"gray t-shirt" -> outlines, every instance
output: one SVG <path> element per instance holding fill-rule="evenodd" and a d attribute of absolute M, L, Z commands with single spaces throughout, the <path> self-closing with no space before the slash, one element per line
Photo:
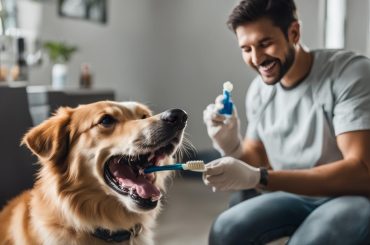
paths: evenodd
<path fill-rule="evenodd" d="M 329 163 L 343 158 L 336 142 L 336 136 L 345 132 L 370 129 L 370 60 L 365 57 L 348 51 L 328 50 L 313 50 L 314 58 L 311 70 L 307 77 L 295 87 L 290 90 L 284 89 L 280 83 L 272 86 L 265 84 L 259 76 L 253 81 L 248 91 L 246 99 L 246 111 L 249 124 L 245 135 L 250 138 L 262 141 L 266 149 L 271 166 L 276 170 L 283 169 L 301 169 L 310 168 L 316 165 Z"/>

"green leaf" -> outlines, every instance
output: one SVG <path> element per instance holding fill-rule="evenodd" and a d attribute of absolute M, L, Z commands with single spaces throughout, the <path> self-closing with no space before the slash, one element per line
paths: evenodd
<path fill-rule="evenodd" d="M 75 46 L 71 45 L 69 45 L 63 42 L 52 41 L 48 41 L 43 44 L 44 48 L 47 52 L 51 61 L 54 63 L 68 63 L 71 58 L 71 56 L 79 49 Z"/>

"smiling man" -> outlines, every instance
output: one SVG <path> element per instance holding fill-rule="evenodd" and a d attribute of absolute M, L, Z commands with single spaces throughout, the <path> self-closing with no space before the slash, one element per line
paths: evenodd
<path fill-rule="evenodd" d="M 340 50 L 309 50 L 300 43 L 300 25 L 293 0 L 243 0 L 233 10 L 228 21 L 228 26 L 236 35 L 244 62 L 259 74 L 250 85 L 246 99 L 246 110 L 248 121 L 246 136 L 243 140 L 239 132 L 240 122 L 235 108 L 232 116 L 227 118 L 219 114 L 220 98 L 208 106 L 204 112 L 204 121 L 213 144 L 223 157 L 209 163 L 204 174 L 204 182 L 216 191 L 240 191 L 238 199 L 234 198 L 230 208 L 217 217 L 212 227 L 209 240 L 210 244 L 264 244 L 280 237 L 289 236 L 288 244 L 369 244 L 370 200 L 370 107 L 370 60 L 364 56 L 352 52 Z M 251 189 L 264 190 L 253 198 L 245 199 L 247 191 Z"/>
<path fill-rule="evenodd" d="M 299 44 L 296 48 L 292 45 L 288 45 L 286 37 L 274 24 L 269 18 L 265 17 L 260 20 L 260 21 L 236 27 L 235 31 L 236 33 L 245 63 L 249 65 L 259 73 L 266 84 L 273 85 L 277 83 L 286 75 L 288 75 L 282 83 L 283 84 L 288 82 L 286 80 L 289 76 L 288 72 L 294 63 L 296 52 L 301 56 L 296 60 L 304 61 L 306 65 L 300 67 L 304 69 L 299 73 L 307 74 L 312 59 L 310 54 L 304 51 L 302 47 Z M 298 39 L 299 24 L 296 21 L 291 31 L 294 32 L 293 42 L 297 43 Z M 295 64 L 297 69 L 299 67 Z"/>

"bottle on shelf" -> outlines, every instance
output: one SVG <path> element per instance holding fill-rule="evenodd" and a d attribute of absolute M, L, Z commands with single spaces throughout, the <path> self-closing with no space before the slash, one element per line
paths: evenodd
<path fill-rule="evenodd" d="M 28 81 L 28 65 L 26 61 L 25 46 L 25 41 L 23 37 L 19 37 L 17 40 L 17 59 L 18 75 L 16 79 L 16 80 L 21 81 Z"/>
<path fill-rule="evenodd" d="M 92 84 L 92 77 L 90 65 L 86 63 L 84 63 L 81 65 L 80 78 L 80 87 L 83 88 L 91 88 Z"/>

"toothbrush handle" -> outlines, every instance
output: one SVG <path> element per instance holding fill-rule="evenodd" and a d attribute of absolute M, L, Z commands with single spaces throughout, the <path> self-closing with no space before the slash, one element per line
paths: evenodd
<path fill-rule="evenodd" d="M 233 103 L 231 99 L 231 93 L 228 91 L 224 90 L 223 93 L 224 98 L 223 99 L 223 103 L 224 107 L 219 111 L 220 114 L 229 115 L 231 115 L 233 110 Z"/>
<path fill-rule="evenodd" d="M 158 171 L 173 170 L 183 170 L 182 164 L 180 163 L 176 163 L 178 164 L 169 165 L 159 166 L 155 166 L 144 169 L 144 172 L 145 174 L 154 172 Z"/>

